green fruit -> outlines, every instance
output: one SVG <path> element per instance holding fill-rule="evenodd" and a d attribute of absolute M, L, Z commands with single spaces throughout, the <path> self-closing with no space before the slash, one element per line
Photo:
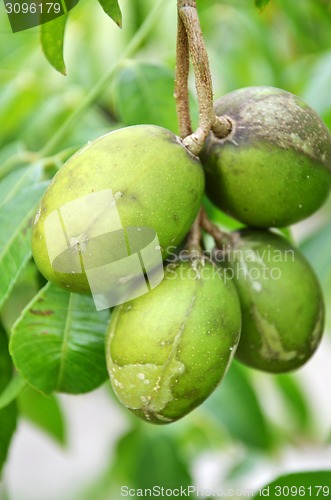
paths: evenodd
<path fill-rule="evenodd" d="M 241 339 L 236 354 L 237 358 L 249 366 L 272 373 L 285 372 L 298 368 L 310 358 L 318 346 L 323 332 L 324 322 L 324 307 L 321 289 L 312 268 L 299 251 L 293 248 L 285 238 L 267 231 L 246 229 L 234 234 L 234 245 L 225 258 L 225 264 L 228 269 L 228 278 L 232 277 L 237 288 L 241 303 L 243 322 Z"/>
<path fill-rule="evenodd" d="M 143 227 L 152 234 L 151 242 L 155 231 L 164 257 L 183 240 L 196 216 L 201 203 L 204 189 L 204 177 L 200 162 L 182 144 L 179 138 L 167 130 L 150 124 L 121 129 L 101 137 L 80 150 L 65 164 L 55 176 L 43 198 L 35 219 L 32 244 L 34 259 L 41 273 L 50 281 L 73 292 L 90 292 L 90 287 L 84 269 L 94 269 L 123 258 L 125 253 L 133 253 L 144 248 L 146 242 L 139 239 L 136 232 L 133 248 L 126 232 Z"/>
<path fill-rule="evenodd" d="M 109 373 L 113 388 L 120 401 L 136 415 L 149 422 L 160 424 L 166 424 L 178 420 L 203 402 L 216 387 L 226 372 L 237 346 L 240 334 L 241 322 L 240 304 L 235 288 L 230 281 L 225 283 L 223 272 L 209 261 L 194 261 L 171 263 L 165 269 L 165 278 L 159 286 L 146 295 L 117 307 L 113 312 L 106 345 L 106 354 Z"/>
<path fill-rule="evenodd" d="M 231 133 L 224 139 L 218 139 L 211 133 L 200 157 L 205 169 L 207 194 L 218 207 L 242 222 L 257 227 L 278 227 L 292 224 L 309 216 L 321 206 L 329 194 L 331 183 L 331 136 L 328 129 L 315 111 L 297 97 L 283 90 L 270 87 L 249 87 L 227 94 L 215 103 L 215 110 L 218 116 L 228 116 L 233 126 Z"/>

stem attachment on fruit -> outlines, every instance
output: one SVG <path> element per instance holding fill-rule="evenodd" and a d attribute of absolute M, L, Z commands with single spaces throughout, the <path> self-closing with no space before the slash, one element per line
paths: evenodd
<path fill-rule="evenodd" d="M 230 120 L 224 116 L 217 116 L 214 112 L 214 118 L 212 124 L 211 129 L 216 137 L 220 139 L 227 137 L 230 133 L 232 129 L 232 124 Z"/>

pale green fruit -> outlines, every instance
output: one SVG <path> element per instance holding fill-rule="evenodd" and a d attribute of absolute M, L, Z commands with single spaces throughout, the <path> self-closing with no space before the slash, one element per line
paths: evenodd
<path fill-rule="evenodd" d="M 207 261 L 195 261 L 168 264 L 165 270 L 165 278 L 162 283 L 148 294 L 118 307 L 114 309 L 106 344 L 106 355 L 109 373 L 113 388 L 120 401 L 135 414 L 148 422 L 163 424 L 174 422 L 188 413 L 204 401 L 216 387 L 224 375 L 233 356 L 239 340 L 241 324 L 240 304 L 235 288 L 231 282 L 224 281 L 223 271 Z"/>
<path fill-rule="evenodd" d="M 48 280 L 73 292 L 89 292 L 90 288 L 81 260 L 87 269 L 93 269 L 123 258 L 123 246 L 128 246 L 127 237 L 121 229 L 144 227 L 156 232 L 163 257 L 167 256 L 185 237 L 199 209 L 204 190 L 204 176 L 200 161 L 183 146 L 179 138 L 166 129 L 151 125 L 140 125 L 114 131 L 90 143 L 69 159 L 55 176 L 43 198 L 35 219 L 32 244 L 34 259 L 40 271 Z M 144 247 L 144 242 L 134 241 L 139 250 Z M 115 199 L 108 204 L 110 192 Z M 56 261 L 55 257 L 57 253 L 61 256 Z"/>
<path fill-rule="evenodd" d="M 225 264 L 228 268 L 228 278 L 232 277 L 237 288 L 241 303 L 243 322 L 241 339 L 236 354 L 237 358 L 251 367 L 274 373 L 291 371 L 303 365 L 314 353 L 321 339 L 324 325 L 324 307 L 322 293 L 317 279 L 310 265 L 299 251 L 293 248 L 285 238 L 267 231 L 246 229 L 234 234 L 234 245 L 225 258 Z"/>
<path fill-rule="evenodd" d="M 331 185 L 331 136 L 328 129 L 315 111 L 297 97 L 283 90 L 271 87 L 248 87 L 229 93 L 215 103 L 215 110 L 218 116 L 224 115 L 229 118 L 233 126 L 231 133 L 224 139 L 217 139 L 212 133 L 209 137 L 201 156 L 206 176 L 206 187 L 208 196 L 221 209 L 242 222 L 255 227 L 278 227 L 292 224 L 309 216 L 321 206 L 329 194 Z"/>

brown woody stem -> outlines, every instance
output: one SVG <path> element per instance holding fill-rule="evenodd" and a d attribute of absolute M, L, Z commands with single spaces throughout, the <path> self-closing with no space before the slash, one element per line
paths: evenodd
<path fill-rule="evenodd" d="M 176 63 L 175 97 L 180 136 L 184 138 L 192 133 L 189 104 L 188 82 L 189 70 L 189 49 L 187 36 L 185 27 L 178 11 L 177 40 Z"/>
<path fill-rule="evenodd" d="M 217 248 L 221 249 L 232 244 L 232 239 L 231 235 L 222 231 L 217 225 L 210 221 L 204 209 L 201 207 L 201 225 L 206 232 L 210 234 L 213 238 L 217 247 Z"/>
<path fill-rule="evenodd" d="M 180 135 L 188 150 L 195 155 L 199 154 L 211 129 L 217 137 L 226 137 L 231 130 L 231 123 L 224 117 L 217 117 L 213 108 L 213 98 L 212 81 L 209 66 L 208 55 L 205 47 L 195 0 L 178 0 L 178 18 L 177 39 L 175 96 Z M 230 241 L 230 237 L 220 231 L 218 227 L 209 220 L 202 206 L 192 226 L 186 242 L 186 248 L 192 251 L 202 252 L 201 243 L 202 235 L 201 230 L 202 226 L 213 237 L 217 246 L 221 248 Z M 188 81 L 190 56 L 193 64 L 196 86 L 199 108 L 199 125 L 196 131 L 192 133 L 189 104 Z"/>
<path fill-rule="evenodd" d="M 218 137 L 225 137 L 231 130 L 231 124 L 225 117 L 217 117 L 213 108 L 213 95 L 212 82 L 209 65 L 208 55 L 205 46 L 196 5 L 196 0 L 178 0 L 178 12 L 186 31 L 187 38 L 190 56 L 192 60 L 194 70 L 199 109 L 199 125 L 196 131 L 188 136 L 183 140 L 184 144 L 193 154 L 198 155 L 202 148 L 207 136 L 212 128 Z"/>
<path fill-rule="evenodd" d="M 203 211 L 202 207 L 201 207 L 195 220 L 192 226 L 185 245 L 188 250 L 192 251 L 196 250 L 200 254 L 202 250 L 201 245 L 201 240 L 202 236 L 201 231 L 201 225 L 202 211 Z"/>

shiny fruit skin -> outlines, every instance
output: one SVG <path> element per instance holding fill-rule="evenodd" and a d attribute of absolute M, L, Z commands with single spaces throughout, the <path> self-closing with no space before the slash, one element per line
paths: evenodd
<path fill-rule="evenodd" d="M 319 283 L 310 265 L 299 251 L 293 248 L 285 238 L 269 231 L 246 229 L 234 234 L 234 246 L 227 256 L 225 264 L 228 268 L 228 277 L 232 276 L 240 298 L 243 318 L 242 333 L 236 356 L 240 361 L 254 368 L 273 373 L 287 372 L 299 368 L 312 356 L 320 342 L 324 325 L 324 303 Z"/>
<path fill-rule="evenodd" d="M 227 116 L 233 124 L 232 132 L 224 139 L 218 139 L 211 133 L 200 156 L 205 170 L 207 194 L 216 206 L 243 223 L 256 227 L 278 227 L 290 225 L 311 215 L 324 203 L 330 191 L 331 183 L 331 134 L 317 113 L 299 98 L 286 91 L 271 87 L 248 87 L 227 94 L 215 103 L 215 114 Z"/>
<path fill-rule="evenodd" d="M 235 288 L 231 282 L 224 282 L 224 272 L 208 261 L 198 262 L 170 263 L 165 269 L 165 278 L 162 283 L 148 294 L 125 304 L 116 307 L 113 312 L 106 344 L 106 355 L 109 373 L 113 388 L 120 401 L 135 414 L 148 422 L 159 424 L 167 424 L 175 421 L 187 414 L 204 401 L 216 387 L 224 375 L 232 359 L 239 340 L 241 324 L 240 304 Z"/>
<path fill-rule="evenodd" d="M 166 129 L 151 125 L 139 125 L 114 131 L 90 143 L 72 156 L 54 177 L 42 200 L 35 219 L 32 242 L 33 256 L 40 271 L 49 280 L 71 292 L 90 293 L 90 288 L 84 272 L 75 272 L 71 273 L 55 271 L 51 264 L 45 239 L 45 221 L 48 215 L 74 200 L 104 190 L 111 189 L 116 199 L 116 205 L 123 227 L 140 226 L 152 228 L 156 231 L 164 258 L 168 253 L 168 247 L 173 248 L 183 240 L 197 214 L 204 191 L 204 175 L 199 159 L 193 156 L 181 143 L 179 138 Z M 116 246 L 107 252 L 101 245 L 93 249 L 94 268 L 119 258 Z M 73 240 L 73 248 L 68 248 L 74 252 L 78 242 L 86 246 L 86 252 L 92 253 L 88 246 L 94 243 L 87 226 L 86 232 L 82 235 L 79 229 Z M 81 226 L 81 214 L 79 210 L 72 215 L 72 226 Z"/>

